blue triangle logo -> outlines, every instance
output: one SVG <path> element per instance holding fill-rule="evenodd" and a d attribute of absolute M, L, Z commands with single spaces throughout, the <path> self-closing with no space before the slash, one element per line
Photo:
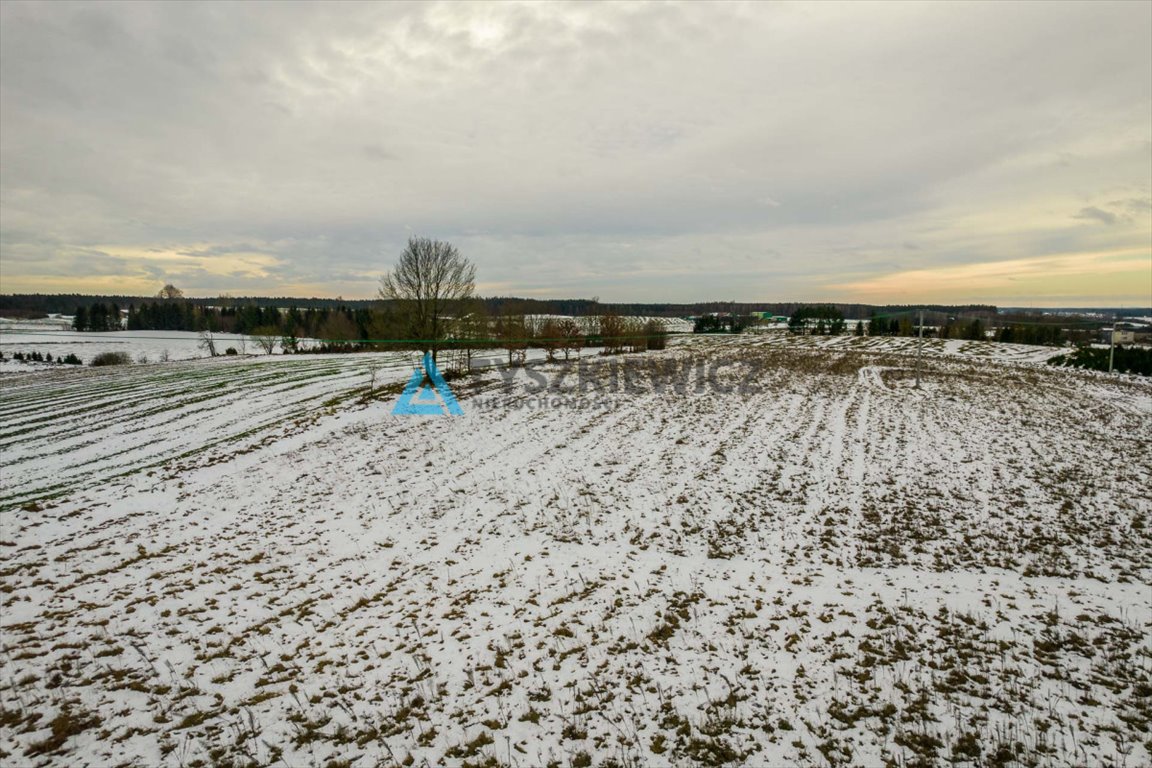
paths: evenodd
<path fill-rule="evenodd" d="M 437 368 L 431 352 L 425 352 L 421 368 L 417 368 L 413 373 L 399 399 L 392 410 L 392 415 L 463 415 L 463 411 Z M 431 387 L 423 385 L 426 377 L 432 383 Z"/>

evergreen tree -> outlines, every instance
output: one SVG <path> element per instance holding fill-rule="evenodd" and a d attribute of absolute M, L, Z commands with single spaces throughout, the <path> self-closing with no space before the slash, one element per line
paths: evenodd
<path fill-rule="evenodd" d="M 723 319 L 712 314 L 700 316 L 695 320 L 693 333 L 715 333 L 725 331 Z"/>
<path fill-rule="evenodd" d="M 89 307 L 88 320 L 88 329 L 94 331 L 104 331 L 107 327 L 107 307 L 102 303 L 94 303 Z"/>

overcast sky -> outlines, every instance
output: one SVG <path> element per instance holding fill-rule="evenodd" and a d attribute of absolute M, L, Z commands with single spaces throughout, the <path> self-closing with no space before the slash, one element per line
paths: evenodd
<path fill-rule="evenodd" d="M 630 4 L 164 3 L 5 3 L 0 3 L 0 291 L 155 293 L 167 281 L 191 294 L 371 296 L 411 234 L 449 240 L 476 263 L 480 294 L 600 298 L 605 301 L 828 300 L 911 303 L 984 301 L 1004 305 L 1066 306 L 1152 303 L 1152 2 Z"/>

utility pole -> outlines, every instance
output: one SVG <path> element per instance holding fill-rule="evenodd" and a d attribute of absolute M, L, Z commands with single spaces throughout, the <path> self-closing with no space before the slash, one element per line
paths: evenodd
<path fill-rule="evenodd" d="M 924 323 L 923 310 L 921 309 L 919 313 L 919 320 L 918 335 L 919 337 L 917 349 L 916 378 L 915 388 L 920 389 L 921 368 L 923 341 L 923 327 Z"/>
<path fill-rule="evenodd" d="M 1109 365 L 1108 372 L 1113 373 L 1113 366 L 1115 343 L 1116 324 L 1115 317 L 1110 334 L 1110 342 Z"/>

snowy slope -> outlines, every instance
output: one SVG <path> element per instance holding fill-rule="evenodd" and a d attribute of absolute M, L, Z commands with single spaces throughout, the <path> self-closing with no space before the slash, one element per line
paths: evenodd
<path fill-rule="evenodd" d="M 876 352 L 915 355 L 920 347 L 924 356 L 938 356 L 989 359 L 1005 362 L 1041 362 L 1068 351 L 1064 348 L 970 340 L 904 337 L 856 337 L 850 334 L 836 336 L 794 335 L 781 328 L 781 330 L 744 335 L 712 334 L 705 337 L 681 337 L 675 341 L 685 343 L 743 347 L 749 345 L 793 349 L 817 349 L 831 351 Z"/>

